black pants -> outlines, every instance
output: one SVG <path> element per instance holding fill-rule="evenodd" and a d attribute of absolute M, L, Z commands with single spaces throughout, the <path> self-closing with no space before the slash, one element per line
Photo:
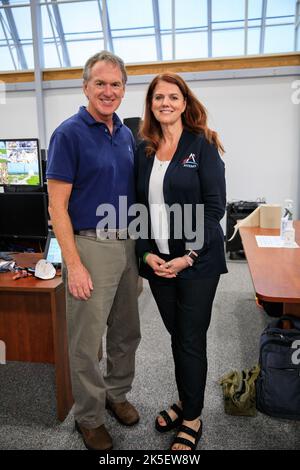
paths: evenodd
<path fill-rule="evenodd" d="M 207 356 L 206 335 L 210 323 L 212 306 L 220 275 L 210 278 L 193 280 L 156 278 L 149 281 L 150 287 L 165 325 L 171 336 L 171 342 L 175 368 L 175 374 L 179 396 L 183 404 L 183 417 L 187 420 L 192 420 L 200 416 L 203 406 L 207 372 Z"/>

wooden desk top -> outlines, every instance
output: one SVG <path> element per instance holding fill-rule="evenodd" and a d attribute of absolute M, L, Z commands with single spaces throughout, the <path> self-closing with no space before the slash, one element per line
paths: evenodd
<path fill-rule="evenodd" d="M 300 248 L 295 249 L 281 248 L 259 248 L 256 242 L 255 235 L 279 235 L 279 229 L 263 229 L 256 227 L 240 227 L 240 233 L 253 282 L 256 293 L 261 300 L 277 302 L 300 303 Z M 294 226 L 296 233 L 296 241 L 300 247 L 300 221 L 295 221 Z"/>
<path fill-rule="evenodd" d="M 52 291 L 62 286 L 62 280 L 61 276 L 57 276 L 50 280 L 44 280 L 36 278 L 33 276 L 13 280 L 14 273 L 10 272 L 5 273 L 0 273 L 0 291 L 7 291 L 11 290 L 16 291 L 34 291 L 47 292 Z M 20 253 L 18 254 L 11 254 L 11 257 L 16 261 L 19 266 L 26 267 L 34 267 L 38 260 L 42 258 L 42 253 Z"/>

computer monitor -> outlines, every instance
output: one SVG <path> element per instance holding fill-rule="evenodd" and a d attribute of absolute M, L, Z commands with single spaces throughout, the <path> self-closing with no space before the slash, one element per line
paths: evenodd
<path fill-rule="evenodd" d="M 47 261 L 52 263 L 55 267 L 61 267 L 62 259 L 61 250 L 57 240 L 53 231 L 49 231 L 45 247 L 44 253 L 44 257 Z"/>
<path fill-rule="evenodd" d="M 0 193 L 0 238 L 10 238 L 14 239 L 18 238 L 33 239 L 46 239 L 48 232 L 47 195 L 44 193 L 27 192 L 23 193 L 19 192 Z"/>
<path fill-rule="evenodd" d="M 0 139 L 0 186 L 3 186 L 7 190 L 26 190 L 32 188 L 40 188 L 42 185 L 41 164 L 38 139 L 33 138 L 31 139 Z"/>

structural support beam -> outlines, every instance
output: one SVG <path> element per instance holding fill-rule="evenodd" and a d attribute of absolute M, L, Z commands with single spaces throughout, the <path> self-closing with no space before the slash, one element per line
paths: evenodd
<path fill-rule="evenodd" d="M 57 0 L 52 0 L 52 8 L 55 20 L 55 24 L 57 33 L 59 37 L 60 43 L 62 49 L 63 61 L 63 66 L 66 67 L 70 67 L 71 65 L 67 46 L 66 42 L 60 14 L 58 5 L 57 4 Z"/>
<path fill-rule="evenodd" d="M 160 22 L 159 9 L 158 0 L 152 0 L 153 16 L 154 20 L 155 38 L 156 42 L 157 60 L 161 61 L 163 60 L 162 53 L 161 35 Z"/>
<path fill-rule="evenodd" d="M 266 21 L 267 5 L 267 0 L 263 0 L 262 5 L 261 25 L 260 38 L 259 54 L 264 54 L 265 40 Z"/>
<path fill-rule="evenodd" d="M 246 56 L 248 53 L 248 17 L 249 13 L 248 11 L 249 9 L 248 0 L 245 0 L 245 11 L 244 30 L 244 55 Z"/>
<path fill-rule="evenodd" d="M 46 7 L 49 19 L 51 29 L 57 55 L 60 67 L 63 67 L 63 60 L 60 52 L 58 39 L 56 35 L 55 26 L 55 21 L 52 15 L 51 5 L 48 3 L 46 3 Z M 43 64 L 45 67 L 44 61 Z"/>
<path fill-rule="evenodd" d="M 299 36 L 300 18 L 300 0 L 297 0 L 295 8 L 295 28 L 294 45 L 294 49 L 296 52 L 300 45 L 299 42 Z"/>
<path fill-rule="evenodd" d="M 300 72 L 300 52 L 295 53 L 277 54 L 231 58 L 208 59 L 167 61 L 142 64 L 127 64 L 126 69 L 131 81 L 136 77 L 145 76 L 145 83 L 149 82 L 149 76 L 162 73 L 167 69 L 176 73 L 189 73 L 195 75 L 200 74 L 206 77 L 205 79 L 217 78 L 240 78 L 247 75 L 252 77 L 269 76 L 299 76 Z M 64 81 L 75 82 L 79 79 L 82 84 L 82 67 L 73 67 L 69 69 L 44 70 L 43 74 L 43 79 L 47 84 L 47 88 L 59 88 Z M 12 72 L 0 72 L 0 80 L 6 84 L 7 89 L 14 91 L 18 90 L 18 86 L 24 85 L 24 89 L 33 89 L 34 75 L 34 71 L 14 71 Z M 62 83 L 57 85 L 57 81 Z"/>
<path fill-rule="evenodd" d="M 33 40 L 34 68 L 34 72 L 35 92 L 37 115 L 38 135 L 41 149 L 46 149 L 46 134 L 45 115 L 44 108 L 43 85 L 42 67 L 43 57 L 43 52 L 41 18 L 41 8 L 37 0 L 31 0 L 30 8 L 31 10 L 31 16 Z"/>
<path fill-rule="evenodd" d="M 6 29 L 6 25 L 3 17 L 1 11 L 0 14 L 0 21 L 2 28 L 3 32 L 6 42 L 8 48 L 15 70 L 17 70 L 17 66 L 13 53 L 11 45 L 9 41 L 8 35 Z"/>
<path fill-rule="evenodd" d="M 108 10 L 106 0 L 103 0 L 103 10 L 101 6 L 100 0 L 97 1 L 102 24 L 104 43 L 104 49 L 107 50 L 111 51 L 113 54 L 114 50 L 112 35 L 110 25 Z"/>
<path fill-rule="evenodd" d="M 212 4 L 211 0 L 207 0 L 207 15 L 208 33 L 207 31 L 208 37 L 208 58 L 212 57 Z"/>
<path fill-rule="evenodd" d="M 27 63 L 21 43 L 17 28 L 15 22 L 13 14 L 11 8 L 6 8 L 5 13 L 9 28 L 13 43 L 16 49 L 19 64 L 21 69 L 28 69 L 28 67 Z M 9 0 L 2 0 L 2 4 L 6 6 L 11 6 L 9 2 Z"/>
<path fill-rule="evenodd" d="M 176 14 L 175 7 L 175 0 L 172 0 L 171 6 L 172 28 L 172 60 L 175 60 L 176 58 L 176 24 L 175 12 Z"/>

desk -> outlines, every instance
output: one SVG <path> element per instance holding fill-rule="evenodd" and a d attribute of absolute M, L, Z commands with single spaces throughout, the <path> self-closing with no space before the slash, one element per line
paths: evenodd
<path fill-rule="evenodd" d="M 240 227 L 240 233 L 253 283 L 258 299 L 270 302 L 283 302 L 284 308 L 284 314 L 289 314 L 300 317 L 300 248 L 295 249 L 281 248 L 259 248 L 256 242 L 255 235 L 279 235 L 279 229 L 263 229 L 256 227 Z M 300 221 L 295 221 L 294 226 L 296 233 L 296 241 L 300 247 Z"/>
<path fill-rule="evenodd" d="M 6 343 L 6 359 L 10 361 L 38 362 L 53 363 L 55 367 L 57 410 L 58 419 L 63 421 L 67 415 L 73 403 L 69 366 L 67 339 L 64 287 L 60 276 L 50 280 L 40 280 L 34 277 L 23 278 L 16 280 L 12 280 L 13 273 L 0 273 L 0 339 Z M 28 267 L 33 266 L 41 258 L 41 254 L 23 254 L 13 255 L 19 265 Z"/>

